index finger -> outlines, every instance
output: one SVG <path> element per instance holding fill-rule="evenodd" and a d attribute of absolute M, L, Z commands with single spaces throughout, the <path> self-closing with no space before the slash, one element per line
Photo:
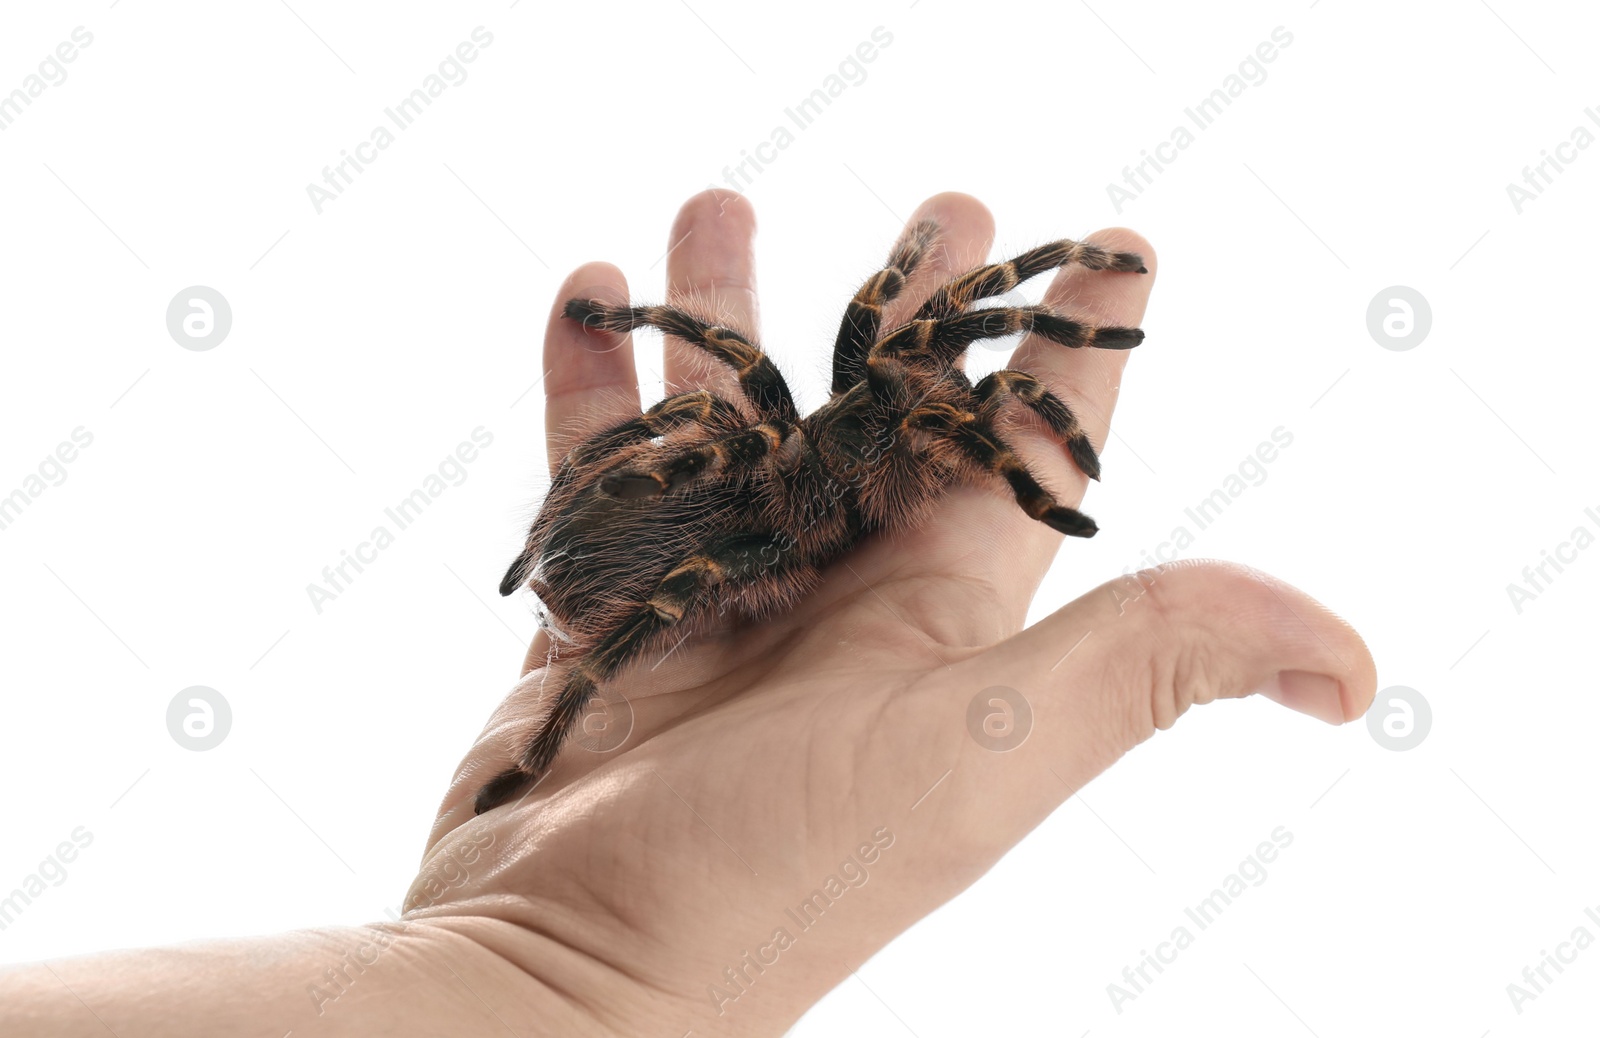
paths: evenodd
<path fill-rule="evenodd" d="M 609 263 L 591 262 L 579 267 L 566 278 L 556 294 L 547 321 L 543 353 L 546 439 L 550 471 L 554 475 L 569 450 L 586 438 L 614 423 L 638 416 L 640 404 L 631 335 L 587 328 L 580 322 L 563 317 L 564 303 L 571 298 L 599 299 L 609 303 L 628 303 L 628 283 L 620 270 Z"/>

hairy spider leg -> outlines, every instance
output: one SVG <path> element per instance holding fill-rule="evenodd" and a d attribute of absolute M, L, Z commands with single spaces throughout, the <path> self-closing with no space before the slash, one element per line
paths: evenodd
<path fill-rule="evenodd" d="M 947 405 L 935 404 L 915 409 L 904 420 L 905 427 L 930 433 L 945 440 L 981 469 L 1001 477 L 1010 485 L 1018 505 L 1032 518 L 1070 536 L 1092 537 L 1099 529 L 1091 518 L 1075 509 L 1059 504 L 1051 493 L 1043 487 L 1012 448 L 987 421 L 973 414 L 961 412 Z"/>
<path fill-rule="evenodd" d="M 1098 328 L 1064 316 L 1044 305 L 980 308 L 943 317 L 913 319 L 889 332 L 872 348 L 872 353 L 897 353 L 912 361 L 925 359 L 939 366 L 951 365 L 972 343 L 980 340 L 1001 338 L 1020 332 L 1030 332 L 1069 348 L 1131 349 L 1143 341 L 1144 333 L 1138 328 L 1108 327 Z"/>
<path fill-rule="evenodd" d="M 511 799 L 521 788 L 544 777 L 583 711 L 600 686 L 641 654 L 656 636 L 680 623 L 700 601 L 705 591 L 722 584 L 748 582 L 761 575 L 773 573 L 791 557 L 794 541 L 776 533 L 744 532 L 718 537 L 665 574 L 648 600 L 573 665 L 551 707 L 516 766 L 501 773 L 477 794 L 474 813 L 481 814 Z"/>
<path fill-rule="evenodd" d="M 600 490 L 611 496 L 626 499 L 651 498 L 676 491 L 703 475 L 725 474 L 730 476 L 759 467 L 768 462 L 798 428 L 794 423 L 766 422 L 701 443 L 686 446 L 680 451 L 651 465 L 614 469 L 603 476 L 599 484 Z"/>
<path fill-rule="evenodd" d="M 966 309 L 979 300 L 1005 294 L 1015 288 L 1022 282 L 1049 270 L 1076 263 L 1087 269 L 1147 273 L 1142 258 L 1134 253 L 1112 252 L 1094 244 L 1063 239 L 1028 250 L 1008 261 L 976 268 L 953 279 L 932 294 L 917 312 L 916 319 L 944 317 Z"/>
<path fill-rule="evenodd" d="M 565 303 L 563 313 L 569 319 L 580 321 L 587 327 L 622 333 L 640 327 L 654 327 L 708 353 L 734 370 L 743 391 L 762 419 L 794 421 L 799 417 L 789 387 L 777 368 L 761 349 L 738 332 L 725 326 L 709 323 L 679 308 L 665 305 L 635 306 L 574 298 Z"/>
<path fill-rule="evenodd" d="M 892 249 L 883 269 L 868 278 L 848 304 L 838 332 L 834 349 L 832 392 L 843 392 L 864 377 L 867 352 L 876 341 L 881 329 L 883 307 L 897 297 L 918 268 L 936 240 L 937 226 L 933 221 L 920 221 L 907 231 Z"/>
<path fill-rule="evenodd" d="M 1035 375 L 1015 369 L 1000 369 L 981 379 L 974 390 L 980 416 L 992 424 L 1006 399 L 1014 399 L 1034 412 L 1066 446 L 1075 463 L 1089 478 L 1099 480 L 1101 471 L 1099 460 L 1086 433 L 1067 403 L 1052 392 Z"/>
<path fill-rule="evenodd" d="M 574 448 L 562 465 L 585 466 L 597 462 L 625 447 L 663 434 L 688 423 L 715 423 L 720 426 L 745 424 L 745 420 L 735 405 L 704 389 L 683 392 L 666 398 L 636 418 L 621 422 L 591 437 Z"/>

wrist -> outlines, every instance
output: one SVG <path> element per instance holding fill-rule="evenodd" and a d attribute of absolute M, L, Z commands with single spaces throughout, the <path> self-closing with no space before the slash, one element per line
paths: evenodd
<path fill-rule="evenodd" d="M 329 1035 L 498 1033 L 507 1025 L 517 1034 L 610 1037 L 618 1032 L 584 1000 L 567 991 L 541 979 L 541 972 L 563 977 L 555 952 L 509 924 L 473 917 L 446 917 L 392 922 L 99 954 L 0 970 L 0 1034 L 101 1037 L 108 1028 L 120 1038 L 159 1035 L 257 1038 L 262 1034 Z"/>

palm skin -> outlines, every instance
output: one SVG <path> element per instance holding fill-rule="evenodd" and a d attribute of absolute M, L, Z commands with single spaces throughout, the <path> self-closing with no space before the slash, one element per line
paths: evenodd
<path fill-rule="evenodd" d="M 444 800 L 407 905 L 409 917 L 454 921 L 544 986 L 563 994 L 573 1034 L 780 1034 L 808 1007 L 896 935 L 965 888 L 1082 785 L 1194 703 L 1258 692 L 1336 724 L 1364 713 L 1375 691 L 1374 663 L 1356 632 L 1303 593 L 1243 567 L 1185 562 L 1099 587 L 1024 632 L 1026 609 L 1063 537 L 1024 515 L 1002 488 L 965 486 L 946 496 L 935 521 L 916 531 L 868 540 L 829 569 L 821 587 L 789 614 L 761 624 L 718 628 L 624 671 L 613 687 L 631 702 L 632 731 L 620 747 L 599 753 L 570 744 L 547 779 L 522 800 L 474 818 L 473 794 L 512 760 L 531 733 L 546 668 L 543 636 L 529 650 L 523 678 L 465 757 Z M 588 332 L 558 317 L 560 303 L 574 294 L 624 302 L 629 290 L 615 267 L 586 264 L 558 290 L 546 338 L 547 421 L 553 463 L 579 438 L 639 408 L 629 337 Z M 724 192 L 703 192 L 684 205 L 669 241 L 668 298 L 706 300 L 758 336 L 751 247 L 754 223 L 748 202 Z M 1008 364 L 1037 374 L 1074 407 L 1097 445 L 1103 444 L 1127 352 L 1066 349 L 1029 339 Z M 1136 234 L 1118 228 L 1088 240 L 1145 255 L 1150 275 L 1060 271 L 1043 301 L 1101 324 L 1139 325 L 1156 268 L 1154 250 Z M 986 261 L 993 227 L 986 209 L 968 195 L 934 196 L 910 219 L 937 218 L 948 238 L 886 316 L 885 329 L 909 314 L 940 281 Z M 994 685 L 1018 690 L 1033 711 L 1027 739 L 1005 753 L 983 748 L 968 730 L 969 705 Z M 1087 481 L 1039 424 L 1021 414 L 1008 435 L 1062 503 L 1077 506 Z M 827 908 L 827 925 L 803 930 L 786 910 L 800 904 L 878 835 L 869 879 Z M 727 387 L 727 373 L 709 370 L 669 341 L 665 376 L 671 388 Z M 777 929 L 793 939 L 770 956 Z"/>

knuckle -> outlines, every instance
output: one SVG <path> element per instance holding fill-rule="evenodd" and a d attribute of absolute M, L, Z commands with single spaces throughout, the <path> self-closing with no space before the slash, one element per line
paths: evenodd
<path fill-rule="evenodd" d="M 1133 572 L 1105 585 L 1116 611 L 1116 622 L 1133 617 L 1141 627 L 1120 684 L 1127 691 L 1126 714 L 1132 745 L 1146 740 L 1158 730 L 1169 730 L 1191 706 L 1208 704 L 1226 693 L 1225 649 L 1207 634 L 1203 615 L 1196 614 L 1178 565 L 1163 564 Z"/>

